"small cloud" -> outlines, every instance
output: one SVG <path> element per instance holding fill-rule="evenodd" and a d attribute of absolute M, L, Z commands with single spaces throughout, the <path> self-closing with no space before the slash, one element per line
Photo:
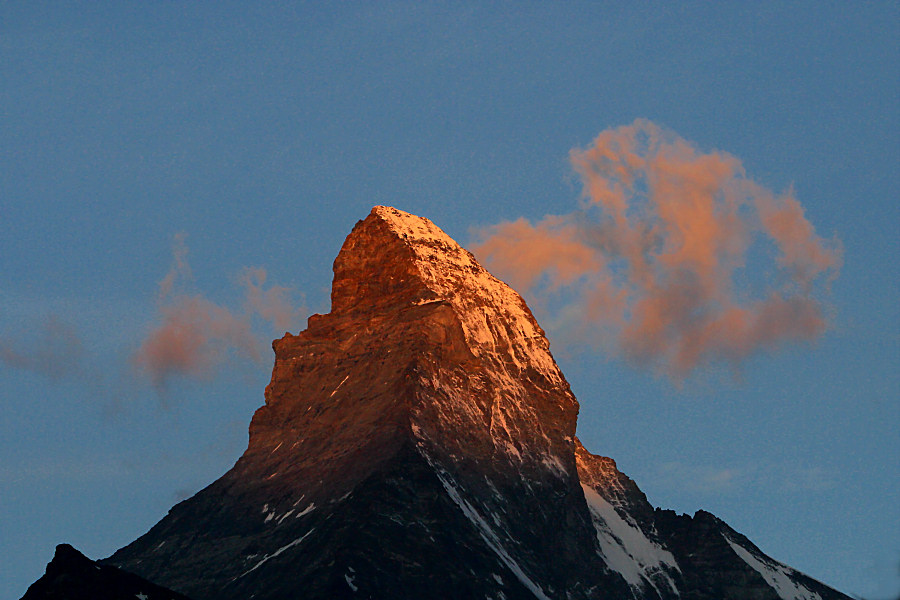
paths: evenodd
<path fill-rule="evenodd" d="M 745 484 L 747 474 L 744 469 L 736 467 L 727 467 L 703 465 L 690 465 L 675 461 L 659 464 L 653 477 L 658 485 L 671 489 L 680 489 L 687 492 L 708 494 L 713 493 L 730 493 L 735 491 Z"/>
<path fill-rule="evenodd" d="M 647 477 L 648 481 L 662 488 L 697 494 L 724 494 L 745 493 L 752 489 L 762 488 L 786 494 L 821 492 L 835 487 L 836 482 L 824 467 L 801 465 L 790 463 L 759 463 L 736 465 L 700 465 L 673 461 L 658 464 L 653 472 Z"/>
<path fill-rule="evenodd" d="M 0 362 L 8 367 L 30 371 L 57 381 L 80 373 L 80 367 L 84 354 L 84 347 L 81 337 L 75 328 L 56 316 L 50 316 L 33 331 L 32 335 L 15 339 L 6 337 L 0 338 Z"/>
<path fill-rule="evenodd" d="M 256 337 L 252 334 L 249 322 L 228 310 L 199 296 L 179 297 L 162 308 L 162 323 L 151 331 L 141 345 L 134 357 L 135 364 L 148 375 L 156 386 L 163 387 L 170 377 L 177 374 L 204 377 L 210 376 L 213 368 L 227 357 L 228 352 L 234 350 L 254 361 L 260 360 Z"/>

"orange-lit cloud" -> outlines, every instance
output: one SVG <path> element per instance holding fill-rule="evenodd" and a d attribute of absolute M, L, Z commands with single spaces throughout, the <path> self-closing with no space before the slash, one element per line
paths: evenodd
<path fill-rule="evenodd" d="M 257 362 L 260 358 L 256 339 L 253 335 L 248 321 L 234 314 L 228 309 L 217 305 L 199 296 L 185 296 L 177 299 L 170 304 L 162 307 L 162 323 L 147 336 L 135 355 L 135 363 L 148 374 L 156 385 L 163 385 L 168 377 L 174 374 L 208 376 L 212 368 L 224 359 L 229 351 L 236 350 Z"/>
<path fill-rule="evenodd" d="M 569 158 L 584 187 L 580 208 L 566 215 L 549 215 L 535 223 L 521 219 L 482 229 L 474 251 L 492 269 L 521 290 L 541 299 L 555 294 L 564 299 L 560 321 L 569 333 L 592 340 L 641 364 L 651 365 L 680 380 L 696 367 L 720 359 L 736 364 L 757 350 L 773 348 L 786 341 L 816 339 L 826 328 L 825 310 L 819 298 L 821 285 L 836 276 L 841 265 L 840 246 L 817 236 L 792 192 L 777 195 L 747 177 L 739 159 L 721 152 L 702 153 L 686 140 L 645 120 L 602 132 L 588 148 L 572 150 Z M 761 253 L 775 275 L 762 289 L 747 289 L 748 259 Z"/>
<path fill-rule="evenodd" d="M 253 326 L 255 316 L 269 323 L 277 330 L 283 331 L 292 326 L 301 312 L 290 305 L 289 289 L 276 286 L 265 288 L 266 270 L 259 268 L 245 270 L 238 279 L 246 294 L 244 311 L 235 311 L 215 303 L 196 293 L 191 294 L 180 291 L 188 286 L 192 275 L 188 262 L 184 233 L 174 236 L 174 265 L 160 283 L 160 323 L 148 333 L 133 357 L 134 363 L 159 388 L 163 388 L 170 377 L 177 375 L 206 377 L 213 374 L 214 368 L 234 353 L 259 362 L 261 358 L 261 349 L 268 343 L 270 336 L 256 333 Z"/>

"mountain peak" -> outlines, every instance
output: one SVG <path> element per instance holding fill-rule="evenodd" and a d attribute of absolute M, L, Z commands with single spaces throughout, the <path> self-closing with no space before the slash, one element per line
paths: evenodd
<path fill-rule="evenodd" d="M 375 206 L 367 218 L 358 222 L 344 243 L 334 265 L 335 276 L 332 289 L 332 313 L 339 313 L 385 307 L 390 304 L 422 303 L 442 299 L 448 290 L 423 272 L 421 262 L 436 259 L 442 272 L 448 273 L 472 260 L 462 248 L 429 220 L 387 206 Z"/>
<path fill-rule="evenodd" d="M 418 216 L 389 206 L 378 205 L 371 208 L 370 215 L 383 221 L 402 238 L 413 241 L 433 241 L 452 247 L 460 248 L 457 243 L 427 218 Z"/>
<path fill-rule="evenodd" d="M 332 290 L 332 315 L 365 311 L 399 309 L 407 306 L 441 302 L 447 303 L 459 319 L 470 349 L 477 356 L 492 356 L 510 364 L 517 370 L 533 368 L 556 384 L 564 381 L 549 351 L 549 342 L 521 296 L 482 267 L 472 255 L 428 219 L 386 206 L 375 206 L 368 217 L 358 223 L 345 241 L 334 263 L 334 280 Z"/>

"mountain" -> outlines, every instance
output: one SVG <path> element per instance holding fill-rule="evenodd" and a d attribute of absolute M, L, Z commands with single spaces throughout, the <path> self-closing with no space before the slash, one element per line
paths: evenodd
<path fill-rule="evenodd" d="M 59 544 L 56 549 L 55 555 L 47 567 L 45 575 L 30 586 L 22 600 L 121 600 L 125 598 L 143 600 L 188 600 L 185 596 L 151 583 L 135 575 L 107 565 L 101 565 L 87 558 L 68 544 Z"/>
<path fill-rule="evenodd" d="M 193 497 L 176 505 L 155 527 L 100 564 L 127 571 L 198 600 L 321 598 L 663 599 L 830 600 L 846 596 L 775 561 L 715 516 L 702 511 L 691 517 L 653 508 L 635 483 L 617 469 L 613 460 L 590 454 L 575 437 L 578 404 L 550 352 L 547 339 L 520 295 L 483 269 L 470 254 L 428 220 L 381 205 L 351 231 L 335 261 L 330 314 L 310 316 L 306 331 L 274 341 L 275 363 L 265 402 L 252 418 L 248 449 L 229 472 Z"/>

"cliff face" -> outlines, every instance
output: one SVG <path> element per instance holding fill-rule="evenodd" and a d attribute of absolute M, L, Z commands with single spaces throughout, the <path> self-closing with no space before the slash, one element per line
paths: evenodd
<path fill-rule="evenodd" d="M 575 438 L 578 405 L 549 351 L 549 343 L 520 296 L 494 277 L 430 221 L 387 207 L 377 207 L 352 230 L 335 261 L 331 313 L 311 316 L 306 331 L 274 341 L 275 363 L 265 402 L 252 419 L 248 449 L 224 477 L 176 507 L 149 532 L 108 559 L 108 563 L 195 598 L 507 598 L 847 598 L 774 562 L 719 520 L 703 512 L 692 518 L 653 509 L 635 483 L 617 470 L 613 460 L 589 454 Z"/>

